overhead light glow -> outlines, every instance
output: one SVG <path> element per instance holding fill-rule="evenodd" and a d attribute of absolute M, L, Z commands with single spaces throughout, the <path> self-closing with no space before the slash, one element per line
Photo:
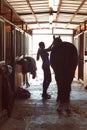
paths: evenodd
<path fill-rule="evenodd" d="M 52 7 L 54 11 L 58 11 L 57 10 L 60 0 L 49 0 L 49 7 Z"/>
<path fill-rule="evenodd" d="M 49 7 L 53 7 L 53 0 L 49 0 Z"/>

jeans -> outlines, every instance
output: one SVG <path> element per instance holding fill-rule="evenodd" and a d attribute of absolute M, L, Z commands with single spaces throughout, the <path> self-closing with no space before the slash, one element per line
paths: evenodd
<path fill-rule="evenodd" d="M 43 94 L 46 94 L 47 92 L 47 90 L 51 81 L 51 75 L 50 66 L 46 65 L 48 66 L 42 66 L 44 76 L 43 85 Z"/>

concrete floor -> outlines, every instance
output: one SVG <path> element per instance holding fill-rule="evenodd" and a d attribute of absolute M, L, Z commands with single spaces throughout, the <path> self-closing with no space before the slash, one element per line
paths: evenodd
<path fill-rule="evenodd" d="M 30 86 L 31 87 L 27 88 L 31 93 L 31 97 L 27 99 L 16 99 L 11 117 L 1 126 L 0 130 L 87 130 L 87 92 L 84 88 L 84 86 L 80 86 L 82 85 L 76 81 L 73 81 L 72 85 L 71 98 L 71 111 L 72 111 L 70 116 L 67 116 L 67 114 L 65 112 L 61 115 L 60 116 L 56 110 L 57 108 L 56 95 L 57 97 L 57 90 L 56 83 L 53 81 L 49 87 L 49 90 L 48 90 L 51 95 L 51 99 L 44 101 L 43 101 L 41 96 L 42 90 L 42 86 L 41 82 L 43 81 L 34 80 L 32 81 L 30 81 Z"/>

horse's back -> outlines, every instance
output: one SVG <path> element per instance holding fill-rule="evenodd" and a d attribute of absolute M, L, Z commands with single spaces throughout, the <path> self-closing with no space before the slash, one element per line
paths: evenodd
<path fill-rule="evenodd" d="M 59 71 L 59 73 L 64 73 L 69 72 L 73 70 L 74 71 L 77 65 L 78 60 L 78 56 L 76 47 L 71 43 L 67 42 L 63 42 L 59 43 L 55 45 L 54 46 L 51 53 L 50 57 L 51 65 L 55 72 L 56 70 L 56 72 Z"/>

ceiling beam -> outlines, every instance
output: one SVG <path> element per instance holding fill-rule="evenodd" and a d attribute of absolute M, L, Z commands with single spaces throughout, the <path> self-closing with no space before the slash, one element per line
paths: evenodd
<path fill-rule="evenodd" d="M 57 10 L 56 17 L 56 21 L 58 21 L 58 17 L 59 15 L 62 3 L 62 0 L 60 0 Z"/>
<path fill-rule="evenodd" d="M 49 11 L 45 11 L 43 12 L 36 12 L 33 14 L 49 14 Z M 74 12 L 72 12 L 60 11 L 60 15 L 61 13 L 64 14 L 68 14 L 66 15 L 70 14 L 74 14 Z M 19 16 L 24 15 L 32 15 L 32 13 L 18 13 Z M 83 16 L 87 15 L 86 11 L 85 13 L 77 13 L 77 15 L 85 15 Z M 57 11 L 52 11 L 52 13 L 57 13 Z"/>
<path fill-rule="evenodd" d="M 82 0 L 82 2 L 77 9 L 71 18 L 69 22 L 66 26 L 67 27 L 72 21 L 77 14 L 81 7 L 82 7 L 86 0 Z"/>
<path fill-rule="evenodd" d="M 62 23 L 66 24 L 68 22 L 58 21 L 53 21 L 53 23 Z M 42 21 L 44 22 L 40 21 L 39 24 L 43 24 L 44 23 L 45 24 L 49 22 L 47 21 Z M 71 22 L 71 24 L 77 24 L 77 25 L 81 23 L 79 22 Z M 27 22 L 27 24 L 36 24 L 36 22 Z"/>
<path fill-rule="evenodd" d="M 33 15 L 36 21 L 36 22 L 39 26 L 40 28 L 40 26 L 38 22 L 37 18 L 35 14 L 29 1 L 30 0 L 26 0 L 26 1 L 29 6 L 29 8 L 30 8 Z"/>

